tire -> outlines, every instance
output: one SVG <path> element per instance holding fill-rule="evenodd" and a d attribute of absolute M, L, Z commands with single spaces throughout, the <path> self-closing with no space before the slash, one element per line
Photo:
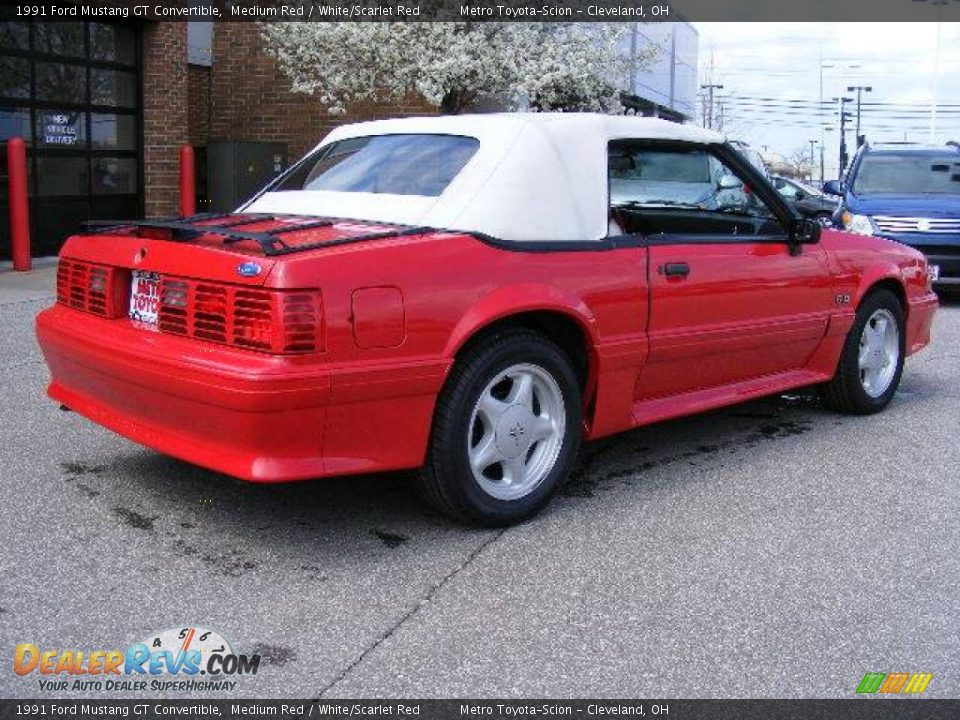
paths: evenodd
<path fill-rule="evenodd" d="M 417 480 L 420 493 L 434 508 L 460 522 L 490 526 L 508 526 L 530 518 L 545 506 L 556 488 L 566 480 L 576 459 L 581 439 L 581 388 L 569 359 L 555 343 L 535 332 L 519 329 L 497 333 L 470 347 L 457 362 L 438 399 L 426 463 Z"/>
<path fill-rule="evenodd" d="M 822 396 L 827 404 L 834 409 L 849 414 L 871 414 L 881 411 L 888 405 L 896 391 L 902 374 L 905 352 L 904 313 L 898 298 L 889 290 L 879 289 L 870 293 L 861 303 L 841 354 L 834 379 L 822 387 Z M 879 330 L 882 321 L 884 330 Z"/>

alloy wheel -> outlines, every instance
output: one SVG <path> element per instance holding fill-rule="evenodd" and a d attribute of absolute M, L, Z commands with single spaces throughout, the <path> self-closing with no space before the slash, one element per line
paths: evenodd
<path fill-rule="evenodd" d="M 889 309 L 879 308 L 871 315 L 864 327 L 861 335 L 858 360 L 861 383 L 865 392 L 871 397 L 876 398 L 884 394 L 888 389 L 896 373 L 900 351 L 897 322 Z"/>
<path fill-rule="evenodd" d="M 566 412 L 562 393 L 555 379 L 545 370 L 537 365 L 524 363 L 514 365 L 501 372 L 489 382 L 481 393 L 472 411 L 467 440 L 468 460 L 476 482 L 489 495 L 500 500 L 514 500 L 532 493 L 553 469 L 562 446 L 566 427 Z"/>

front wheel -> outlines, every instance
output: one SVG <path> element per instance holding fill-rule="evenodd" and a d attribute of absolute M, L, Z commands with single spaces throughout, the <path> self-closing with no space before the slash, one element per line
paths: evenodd
<path fill-rule="evenodd" d="M 869 294 L 858 309 L 855 320 L 846 340 L 834 378 L 823 387 L 823 397 L 830 406 L 840 411 L 855 414 L 867 414 L 880 411 L 888 405 L 900 383 L 905 355 L 904 324 L 903 309 L 897 297 L 887 290 L 880 289 Z"/>
<path fill-rule="evenodd" d="M 435 508 L 460 521 L 498 526 L 514 524 L 532 516 L 546 504 L 555 489 L 569 474 L 579 448 L 581 428 L 581 389 L 568 357 L 551 340 L 528 330 L 512 330 L 493 336 L 470 349 L 459 360 L 438 400 L 426 465 L 418 480 L 421 492 Z"/>

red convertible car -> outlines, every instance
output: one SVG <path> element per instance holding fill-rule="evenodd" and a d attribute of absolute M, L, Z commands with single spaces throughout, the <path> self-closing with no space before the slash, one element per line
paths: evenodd
<path fill-rule="evenodd" d="M 892 241 L 828 230 L 797 216 L 771 185 L 718 134 L 654 119 L 577 114 L 514 114 L 386 120 L 340 127 L 293 167 L 235 213 L 94 225 L 65 243 L 57 275 L 57 303 L 37 317 L 37 335 L 52 374 L 52 399 L 142 445 L 254 483 L 421 467 L 419 488 L 437 508 L 464 521 L 489 524 L 516 523 L 541 509 L 570 472 L 582 440 L 804 386 L 819 386 L 827 403 L 846 413 L 871 413 L 886 407 L 898 386 L 905 357 L 927 345 L 937 302 L 923 255 Z"/>

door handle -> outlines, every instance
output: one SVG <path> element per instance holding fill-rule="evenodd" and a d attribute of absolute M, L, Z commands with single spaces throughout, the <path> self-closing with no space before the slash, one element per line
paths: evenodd
<path fill-rule="evenodd" d="M 667 277 L 686 277 L 690 272 L 690 268 L 687 262 L 670 262 L 662 265 L 658 267 L 659 272 Z"/>

